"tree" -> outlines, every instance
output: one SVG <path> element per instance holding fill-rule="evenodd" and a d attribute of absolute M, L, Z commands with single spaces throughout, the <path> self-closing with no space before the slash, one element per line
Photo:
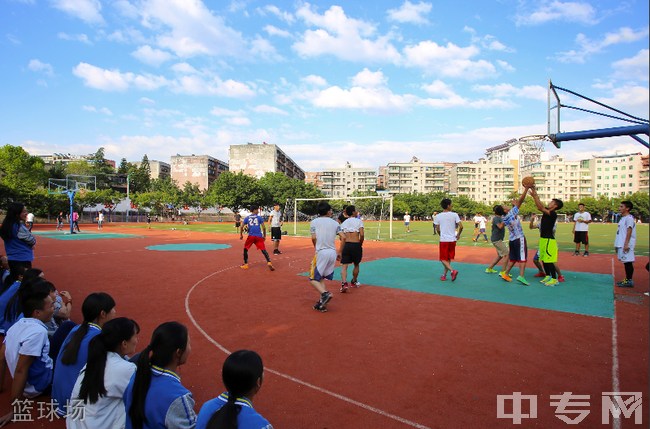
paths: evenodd
<path fill-rule="evenodd" d="M 187 181 L 183 186 L 180 197 L 180 203 L 187 209 L 192 208 L 196 212 L 198 217 L 206 206 L 205 201 L 205 193 L 200 190 L 198 185 Z"/>
<path fill-rule="evenodd" d="M 120 164 L 117 170 L 117 173 L 120 174 L 127 174 L 128 172 L 129 164 L 126 159 L 127 158 L 122 158 L 120 162 Z"/>
<path fill-rule="evenodd" d="M 109 189 L 111 183 L 110 178 L 115 172 L 114 168 L 111 166 L 105 158 L 105 152 L 103 147 L 101 147 L 87 160 L 91 167 L 91 176 L 95 176 L 97 189 Z"/>
<path fill-rule="evenodd" d="M 0 183 L 18 198 L 23 198 L 38 188 L 42 188 L 47 178 L 43 160 L 38 157 L 29 155 L 23 148 L 9 145 L 0 147 Z"/>
<path fill-rule="evenodd" d="M 104 209 L 108 211 L 108 222 L 112 221 L 112 215 L 118 204 L 124 199 L 124 195 L 121 193 L 112 189 L 103 189 L 95 192 L 95 196 L 99 204 L 104 204 Z"/>
<path fill-rule="evenodd" d="M 256 178 L 246 175 L 241 172 L 236 173 L 228 172 L 223 172 L 211 185 L 208 190 L 207 196 L 207 200 L 211 206 L 219 205 L 230 208 L 234 213 L 244 208 L 248 208 L 253 205 L 260 206 L 265 204 L 269 199 L 266 193 L 258 183 Z"/>

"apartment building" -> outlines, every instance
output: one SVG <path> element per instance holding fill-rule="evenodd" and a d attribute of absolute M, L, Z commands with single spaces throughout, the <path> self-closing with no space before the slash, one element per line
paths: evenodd
<path fill-rule="evenodd" d="M 435 163 L 421 162 L 417 157 L 413 157 L 410 162 L 402 163 L 388 163 L 386 170 L 386 189 L 390 194 L 409 193 L 415 192 L 420 193 L 445 192 L 449 190 L 449 174 L 451 169 L 454 164 L 450 163 L 439 162 Z"/>
<path fill-rule="evenodd" d="M 171 165 L 167 163 L 161 161 L 153 160 L 149 160 L 150 176 L 151 179 L 160 179 L 168 177 L 171 177 Z M 142 163 L 141 161 L 133 163 L 135 166 L 140 167 Z"/>
<path fill-rule="evenodd" d="M 489 204 L 499 201 L 503 201 L 507 199 L 509 194 L 517 188 L 517 182 L 515 182 L 516 172 L 515 166 L 509 163 L 494 163 L 482 158 L 478 163 L 466 162 L 454 165 L 450 171 L 450 188 L 449 190 L 452 195 L 462 195 L 466 196 L 474 201 Z"/>
<path fill-rule="evenodd" d="M 602 195 L 608 198 L 624 196 L 640 191 L 648 192 L 648 155 L 643 155 L 640 153 L 630 153 L 606 156 L 594 157 L 590 160 L 590 172 L 593 184 L 592 195 L 597 198 Z"/>
<path fill-rule="evenodd" d="M 531 176 L 535 178 L 536 184 L 536 189 L 542 201 L 547 202 L 554 198 L 560 199 L 564 201 L 572 200 L 579 200 L 585 197 L 592 196 L 593 190 L 591 177 L 591 173 L 589 167 L 589 160 L 573 161 L 567 161 L 563 157 L 556 155 L 549 160 L 529 165 L 521 171 L 521 176 Z M 518 190 L 522 190 L 521 184 L 518 182 Z"/>
<path fill-rule="evenodd" d="M 209 185 L 216 180 L 221 173 L 229 170 L 228 164 L 208 155 L 193 155 L 185 156 L 181 155 L 171 156 L 171 178 L 176 181 L 180 188 L 187 182 L 198 185 L 199 189 L 204 190 L 208 189 Z"/>
<path fill-rule="evenodd" d="M 259 144 L 248 143 L 241 145 L 231 145 L 229 149 L 229 161 L 230 171 L 237 173 L 242 172 L 248 175 L 260 178 L 268 172 L 280 172 L 291 178 L 305 180 L 305 172 L 287 155 L 276 145 L 263 143 Z"/>
<path fill-rule="evenodd" d="M 320 184 L 319 188 L 327 197 L 338 198 L 344 198 L 352 196 L 356 192 L 374 192 L 377 188 L 377 171 L 372 168 L 354 168 L 348 161 L 344 168 L 327 169 L 320 174 Z"/>

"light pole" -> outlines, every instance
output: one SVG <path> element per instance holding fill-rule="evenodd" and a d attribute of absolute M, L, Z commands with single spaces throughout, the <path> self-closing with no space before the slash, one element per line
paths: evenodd
<path fill-rule="evenodd" d="M 127 186 L 127 201 L 128 203 L 126 215 L 126 223 L 130 222 L 129 221 L 129 216 L 131 205 L 130 196 L 130 173 L 128 173 L 127 176 L 126 180 Z"/>

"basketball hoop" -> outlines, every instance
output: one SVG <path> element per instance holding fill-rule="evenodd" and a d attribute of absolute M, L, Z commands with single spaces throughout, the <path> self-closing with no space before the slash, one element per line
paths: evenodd
<path fill-rule="evenodd" d="M 528 135 L 518 138 L 518 141 L 523 142 L 544 141 L 552 142 L 548 135 Z"/>

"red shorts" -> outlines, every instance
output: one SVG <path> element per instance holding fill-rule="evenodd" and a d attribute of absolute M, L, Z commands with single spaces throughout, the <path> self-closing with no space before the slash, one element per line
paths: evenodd
<path fill-rule="evenodd" d="M 250 249 L 250 248 L 254 243 L 258 250 L 266 250 L 265 245 L 264 237 L 252 236 L 249 235 L 246 240 L 245 243 L 244 248 L 246 249 Z"/>
<path fill-rule="evenodd" d="M 440 261 L 449 261 L 455 259 L 455 254 L 456 242 L 439 242 L 439 253 L 440 253 L 439 257 Z"/>

